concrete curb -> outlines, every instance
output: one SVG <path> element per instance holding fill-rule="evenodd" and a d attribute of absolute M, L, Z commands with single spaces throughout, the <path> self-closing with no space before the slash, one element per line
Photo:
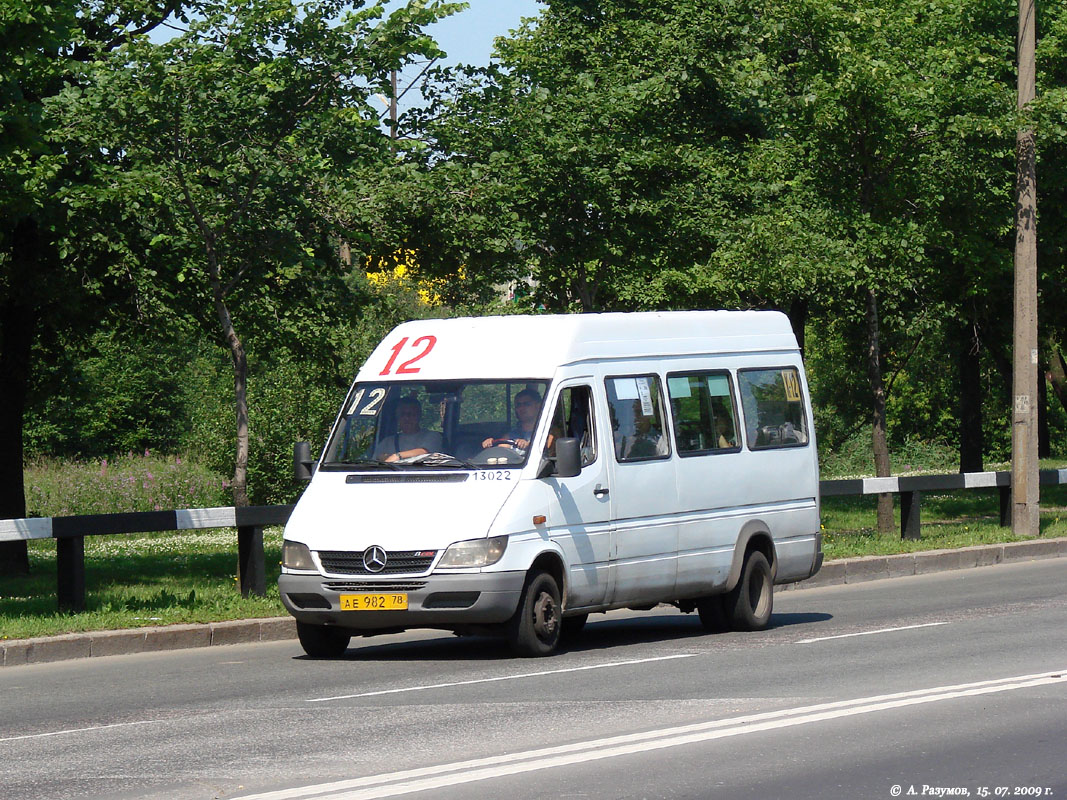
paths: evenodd
<path fill-rule="evenodd" d="M 0 666 L 17 666 L 115 655 L 293 639 L 296 635 L 295 622 L 290 616 L 258 619 L 149 627 L 128 630 L 88 632 L 18 640 L 0 641 Z M 985 545 L 949 550 L 937 550 L 887 556 L 872 556 L 826 562 L 814 577 L 803 582 L 775 587 L 776 591 L 805 589 L 988 566 L 998 564 L 1067 556 L 1067 537 L 992 545 Z"/>
<path fill-rule="evenodd" d="M 800 590 L 834 585 L 859 583 L 868 581 L 988 566 L 998 564 L 1067 556 L 1067 537 L 978 546 L 945 550 L 933 550 L 887 556 L 870 556 L 826 562 L 815 576 L 799 583 L 776 587 L 776 591 L 787 590 Z"/>
<path fill-rule="evenodd" d="M 219 622 L 203 624 L 187 624 L 149 627 L 126 630 L 89 632 L 0 642 L 0 666 L 13 666 L 53 662 L 78 658 L 85 658 L 212 646 L 292 639 L 296 637 L 295 621 L 290 617 L 269 618 Z"/>

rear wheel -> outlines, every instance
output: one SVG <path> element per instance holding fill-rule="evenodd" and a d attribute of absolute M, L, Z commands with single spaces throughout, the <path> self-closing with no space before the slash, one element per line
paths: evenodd
<path fill-rule="evenodd" d="M 734 589 L 723 596 L 723 605 L 727 621 L 733 630 L 744 631 L 764 630 L 769 622 L 773 605 L 773 583 L 770 565 L 765 555 L 758 551 L 753 551 L 747 555 L 738 583 Z"/>
<path fill-rule="evenodd" d="M 528 578 L 517 611 L 507 625 L 507 637 L 512 650 L 518 655 L 525 657 L 549 656 L 556 648 L 563 630 L 559 587 L 554 577 L 546 572 L 534 572 Z"/>
<path fill-rule="evenodd" d="M 347 650 L 351 637 L 347 631 L 335 627 L 305 623 L 297 621 L 297 628 L 298 638 L 302 647 L 307 655 L 316 658 L 336 658 L 342 656 Z"/>

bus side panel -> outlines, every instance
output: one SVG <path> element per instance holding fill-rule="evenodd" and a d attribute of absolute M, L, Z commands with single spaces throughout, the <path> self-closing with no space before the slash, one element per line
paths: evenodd
<path fill-rule="evenodd" d="M 790 580 L 807 576 L 813 564 L 820 527 L 817 501 L 818 477 L 813 436 L 806 446 L 751 451 L 746 443 L 738 452 L 717 452 L 676 458 L 680 521 L 679 528 L 679 558 L 677 592 L 679 597 L 696 597 L 724 589 L 734 560 L 734 550 L 740 533 L 747 523 L 755 521 L 766 527 L 775 543 L 779 579 Z M 735 393 L 737 368 L 793 365 L 802 369 L 795 355 L 758 354 L 744 357 L 710 358 L 701 363 L 688 362 L 686 369 L 730 369 Z M 743 427 L 742 410 L 734 395 L 738 427 Z"/>

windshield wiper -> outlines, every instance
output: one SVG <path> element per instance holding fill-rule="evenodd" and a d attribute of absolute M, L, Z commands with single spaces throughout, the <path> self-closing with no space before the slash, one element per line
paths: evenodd
<path fill-rule="evenodd" d="M 382 461 L 374 459 L 356 459 L 352 460 L 348 460 L 328 462 L 329 466 L 339 465 L 340 466 L 365 466 L 383 468 L 387 468 L 393 470 L 399 470 L 400 468 L 397 464 L 390 462 Z"/>

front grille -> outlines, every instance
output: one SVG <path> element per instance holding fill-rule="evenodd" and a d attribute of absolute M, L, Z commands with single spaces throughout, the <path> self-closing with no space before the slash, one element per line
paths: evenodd
<path fill-rule="evenodd" d="M 347 551 L 318 551 L 323 568 L 327 573 L 351 575 L 369 575 L 421 574 L 428 571 L 435 557 L 437 551 L 397 551 L 387 552 L 385 568 L 378 572 L 369 572 L 363 562 L 364 551 L 355 552 Z"/>
<path fill-rule="evenodd" d="M 369 475 L 361 474 L 347 475 L 345 484 L 400 483 L 449 483 L 464 482 L 469 478 L 466 474 L 458 473 L 437 474 L 431 473 L 405 474 L 391 473 Z"/>
<path fill-rule="evenodd" d="M 323 583 L 323 590 L 337 592 L 411 592 L 420 590 L 426 585 L 426 581 L 398 581 L 380 582 L 358 581 L 328 581 Z"/>

